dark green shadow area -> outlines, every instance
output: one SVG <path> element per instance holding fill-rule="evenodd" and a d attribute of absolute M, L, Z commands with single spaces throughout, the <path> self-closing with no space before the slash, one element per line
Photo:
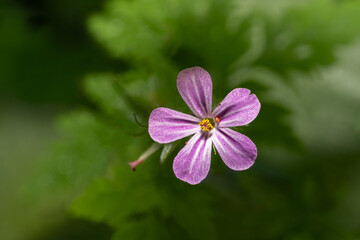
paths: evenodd
<path fill-rule="evenodd" d="M 111 239 L 112 234 L 112 230 L 107 226 L 105 224 L 95 223 L 88 221 L 68 218 L 59 223 L 55 226 L 51 227 L 37 236 L 29 239 L 32 240 L 64 240 L 62 239 L 71 240 L 95 240 L 102 239 L 104 240 Z"/>
<path fill-rule="evenodd" d="M 2 86 L 0 90 L 2 98 L 10 97 L 29 102 L 47 104 L 72 104 L 86 101 L 81 90 L 80 83 L 85 74 L 90 72 L 107 71 L 119 72 L 127 68 L 127 64 L 123 61 L 109 57 L 99 44 L 95 42 L 86 29 L 86 21 L 88 16 L 101 9 L 103 2 L 99 1 L 74 2 L 70 1 L 47 1 L 37 0 L 33 1 L 19 0 L 17 1 L 3 1 L 0 5 L 1 9 L 0 26 L 1 37 L 0 42 L 0 80 Z"/>

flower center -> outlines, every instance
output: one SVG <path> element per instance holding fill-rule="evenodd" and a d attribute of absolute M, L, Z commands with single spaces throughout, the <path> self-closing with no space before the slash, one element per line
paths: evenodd
<path fill-rule="evenodd" d="M 203 131 L 208 132 L 213 129 L 213 127 L 209 120 L 210 119 L 204 119 L 199 123 L 201 130 L 205 130 Z"/>

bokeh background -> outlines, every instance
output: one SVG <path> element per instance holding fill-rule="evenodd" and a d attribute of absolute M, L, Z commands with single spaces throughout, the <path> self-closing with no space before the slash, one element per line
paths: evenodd
<path fill-rule="evenodd" d="M 283 239 L 287 240 L 336 239 L 360 239 L 360 2 L 353 0 L 261 0 L 107 0 L 101 1 L 1 0 L 0 8 L 0 239 L 8 240 L 151 239 Z M 165 154 L 160 148 L 133 172 L 126 163 L 137 159 L 152 143 L 146 128 L 150 112 L 159 105 L 189 113 L 176 88 L 176 78 L 179 70 L 200 65 L 212 75 L 214 90 L 214 104 L 220 102 L 232 88 L 245 87 L 257 95 L 262 105 L 259 117 L 249 125 L 236 129 L 253 139 L 258 149 L 258 157 L 254 166 L 245 172 L 235 172 L 227 168 L 218 156 L 213 155 L 210 174 L 200 185 L 192 186 L 175 178 L 172 169 L 172 160 L 187 139 L 179 141 Z"/>

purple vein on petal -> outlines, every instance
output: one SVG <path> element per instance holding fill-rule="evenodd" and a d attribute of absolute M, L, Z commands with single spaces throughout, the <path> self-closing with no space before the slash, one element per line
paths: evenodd
<path fill-rule="evenodd" d="M 184 70 L 180 72 L 177 78 L 177 87 L 180 94 L 193 113 L 200 118 L 207 116 L 211 113 L 212 103 L 212 83 L 210 75 L 203 69 L 199 67 L 192 67 Z"/>
<path fill-rule="evenodd" d="M 259 113 L 260 109 L 260 103 L 258 99 L 255 94 L 250 94 L 250 90 L 242 88 L 238 88 L 231 91 L 220 104 L 213 112 L 213 116 L 221 118 L 220 119 L 219 127 L 233 127 L 246 125 L 253 121 Z"/>
<path fill-rule="evenodd" d="M 199 123 L 200 119 L 190 115 L 186 114 L 170 109 L 161 107 L 156 109 L 151 112 L 149 119 L 149 133 L 152 139 L 157 142 L 162 143 L 167 143 L 172 142 L 177 140 L 191 135 L 199 131 L 200 131 Z"/>
<path fill-rule="evenodd" d="M 211 157 L 212 137 L 208 134 L 199 132 L 194 135 L 184 147 L 178 154 L 175 158 L 173 164 L 173 169 L 176 176 L 180 179 L 191 184 L 197 184 L 201 182 L 207 175 L 209 171 L 210 167 Z"/>
<path fill-rule="evenodd" d="M 228 167 L 234 170 L 243 170 L 247 169 L 253 165 L 257 156 L 257 149 L 254 143 L 246 136 L 228 128 L 223 128 L 219 129 L 216 129 L 214 134 L 213 141 L 216 148 L 224 162 Z"/>

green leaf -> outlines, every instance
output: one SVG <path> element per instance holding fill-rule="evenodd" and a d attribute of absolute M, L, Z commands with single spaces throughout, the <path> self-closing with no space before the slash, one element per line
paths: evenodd
<path fill-rule="evenodd" d="M 170 174 L 171 170 L 169 164 L 165 169 L 156 163 L 150 163 L 155 158 L 146 160 L 134 173 L 125 163 L 114 167 L 113 177 L 105 179 L 99 179 L 94 182 L 80 198 L 75 201 L 72 207 L 72 211 L 76 216 L 88 218 L 94 221 L 104 221 L 114 228 L 116 232 L 114 239 L 122 239 L 126 238 L 135 239 L 142 236 L 146 239 L 178 239 L 183 239 L 183 236 L 187 236 L 187 239 L 198 239 L 203 237 L 207 239 L 214 239 L 215 235 L 214 230 L 214 226 L 211 219 L 212 212 L 211 203 L 211 199 L 204 187 L 194 187 L 180 181 Z"/>

